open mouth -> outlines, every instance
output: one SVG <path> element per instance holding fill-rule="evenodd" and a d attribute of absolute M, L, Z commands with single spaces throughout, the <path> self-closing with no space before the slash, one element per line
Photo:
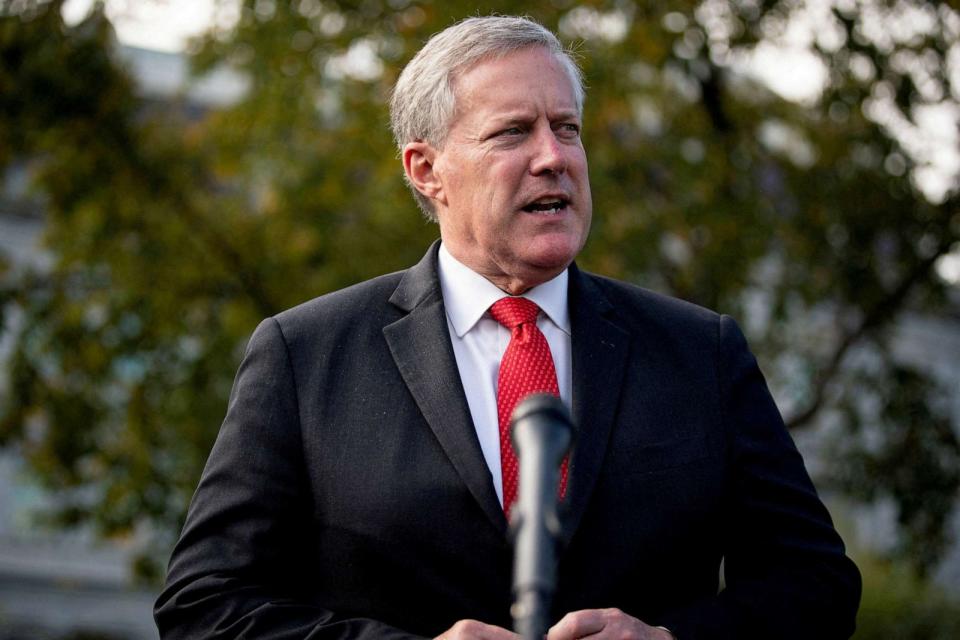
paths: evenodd
<path fill-rule="evenodd" d="M 524 211 L 532 213 L 541 213 L 551 215 L 556 215 L 563 211 L 569 204 L 568 200 L 561 198 L 544 198 L 531 203 L 522 208 Z"/>

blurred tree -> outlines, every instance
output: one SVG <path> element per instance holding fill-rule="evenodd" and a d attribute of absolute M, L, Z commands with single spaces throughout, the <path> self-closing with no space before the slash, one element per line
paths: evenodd
<path fill-rule="evenodd" d="M 957 177 L 932 197 L 920 191 L 924 158 L 903 143 L 930 109 L 958 108 L 954 83 L 960 26 L 955 4 L 914 0 L 808 3 L 797 0 L 714 0 L 661 3 L 639 0 L 554 0 L 535 9 L 519 1 L 243 0 L 236 25 L 216 28 L 196 44 L 192 59 L 197 74 L 227 64 L 249 79 L 249 91 L 235 105 L 203 113 L 141 101 L 113 56 L 114 42 L 101 7 L 76 27 L 64 26 L 58 0 L 0 0 L 0 168 L 14 159 L 30 162 L 46 204 L 51 268 L 7 275 L 0 301 L 19 314 L 7 393 L 0 411 L 0 443 L 18 446 L 46 483 L 63 495 L 62 521 L 95 523 L 108 536 L 143 531 L 165 550 L 176 531 L 219 423 L 244 342 L 259 318 L 324 292 L 415 262 L 438 231 L 420 218 L 401 181 L 401 168 L 387 128 L 386 101 L 399 70 L 429 35 L 467 14 L 526 13 L 579 45 L 589 85 L 584 134 L 591 164 L 595 217 L 582 265 L 740 316 L 792 427 L 800 429 L 826 417 L 845 445 L 829 477 L 860 495 L 885 495 L 900 505 L 905 547 L 921 571 L 932 565 L 946 541 L 945 523 L 960 481 L 960 449 L 931 378 L 893 362 L 889 348 L 893 323 L 907 310 L 938 311 L 946 290 L 933 265 L 958 245 Z M 822 92 L 803 103 L 786 101 L 736 71 L 747 57 L 775 45 L 805 23 L 809 50 L 826 70 Z"/>
<path fill-rule="evenodd" d="M 858 562 L 865 584 L 874 588 L 865 589 L 857 619 L 857 628 L 852 640 L 881 640 L 895 637 L 899 640 L 946 640 L 960 636 L 960 603 L 955 593 L 951 594 L 927 582 L 919 580 L 908 565 L 901 562 L 879 561 L 875 558 L 860 556 Z"/>

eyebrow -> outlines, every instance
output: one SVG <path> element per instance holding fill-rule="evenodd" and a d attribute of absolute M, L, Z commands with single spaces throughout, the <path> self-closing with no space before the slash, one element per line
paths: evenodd
<path fill-rule="evenodd" d="M 537 118 L 539 114 L 531 115 L 530 111 L 519 109 L 513 109 L 501 113 L 493 114 L 489 120 L 499 124 L 526 123 Z M 580 119 L 580 115 L 576 109 L 563 109 L 553 113 L 548 113 L 548 116 L 551 121 L 555 120 Z"/>

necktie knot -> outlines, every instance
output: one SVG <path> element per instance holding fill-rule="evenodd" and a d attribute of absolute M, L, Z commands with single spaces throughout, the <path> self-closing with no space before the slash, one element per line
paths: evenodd
<path fill-rule="evenodd" d="M 503 297 L 490 307 L 490 312 L 494 319 L 511 331 L 516 327 L 523 324 L 535 322 L 540 310 L 539 306 L 530 300 L 522 297 Z"/>

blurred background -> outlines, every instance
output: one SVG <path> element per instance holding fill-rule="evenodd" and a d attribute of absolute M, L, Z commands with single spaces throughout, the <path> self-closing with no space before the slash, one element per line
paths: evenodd
<path fill-rule="evenodd" d="M 594 226 L 580 265 L 735 315 L 746 331 L 781 409 L 866 579 L 857 639 L 960 638 L 960 133 L 960 3 L 913 0 L 564 0 L 480 2 L 413 0 L 0 0 L 0 639 L 156 639 L 149 609 L 223 411 L 248 336 L 261 318 L 328 291 L 416 262 L 439 231 L 422 219 L 402 182 L 402 169 L 388 131 L 387 98 L 398 72 L 430 34 L 465 16 L 494 13 L 529 15 L 560 34 L 580 55 L 589 86 L 584 131 L 594 196 Z"/>

